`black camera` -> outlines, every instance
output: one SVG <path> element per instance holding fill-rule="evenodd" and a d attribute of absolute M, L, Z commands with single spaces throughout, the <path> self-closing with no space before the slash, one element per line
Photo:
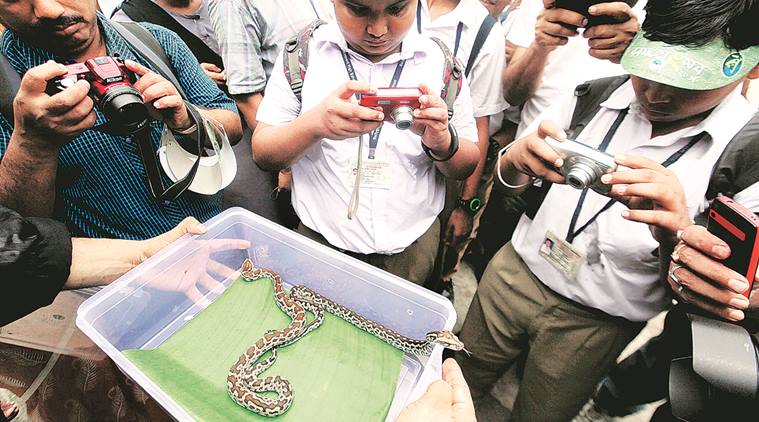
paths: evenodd
<path fill-rule="evenodd" d="M 48 88 L 48 93 L 52 95 L 74 85 L 79 80 L 87 80 L 91 86 L 89 94 L 95 103 L 111 121 L 115 132 L 123 134 L 135 133 L 149 122 L 149 115 L 140 93 L 134 88 L 133 84 L 136 80 L 135 75 L 126 68 L 122 59 L 105 56 L 91 59 L 84 62 L 67 65 L 68 73 L 49 81 Z"/>

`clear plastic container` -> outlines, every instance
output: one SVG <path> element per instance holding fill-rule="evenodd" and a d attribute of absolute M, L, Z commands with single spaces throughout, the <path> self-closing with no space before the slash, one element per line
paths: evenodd
<path fill-rule="evenodd" d="M 454 308 L 448 300 L 425 289 L 312 241 L 241 208 L 231 208 L 207 222 L 208 232 L 201 236 L 186 236 L 163 250 L 83 303 L 78 310 L 76 325 L 111 357 L 124 372 L 138 383 L 172 415 L 180 421 L 194 419 L 124 356 L 123 351 L 133 349 L 155 349 L 209 304 L 234 282 L 238 273 L 232 274 L 217 265 L 238 269 L 245 257 L 250 256 L 256 266 L 269 267 L 281 274 L 284 281 L 293 280 L 407 337 L 422 339 L 428 331 L 452 329 L 456 319 Z M 429 358 L 405 354 L 393 403 L 386 420 L 393 421 L 403 407 L 423 394 L 429 384 L 440 377 L 442 348 L 438 346 Z M 250 242 L 248 249 L 235 249 L 242 246 L 240 240 Z"/>

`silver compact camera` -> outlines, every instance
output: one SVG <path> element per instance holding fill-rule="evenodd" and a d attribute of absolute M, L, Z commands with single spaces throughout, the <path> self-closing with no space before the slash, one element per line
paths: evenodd
<path fill-rule="evenodd" d="M 545 141 L 553 148 L 564 161 L 561 171 L 569 185 L 577 189 L 584 189 L 589 188 L 601 194 L 605 195 L 610 192 L 612 186 L 603 184 L 600 179 L 605 174 L 615 171 L 617 167 L 614 157 L 609 154 L 599 151 L 579 142 L 571 140 L 560 141 L 546 136 Z"/>

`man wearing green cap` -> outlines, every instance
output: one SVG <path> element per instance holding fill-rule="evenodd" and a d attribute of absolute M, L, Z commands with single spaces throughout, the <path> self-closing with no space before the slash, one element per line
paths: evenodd
<path fill-rule="evenodd" d="M 495 255 L 483 276 L 460 335 L 472 356 L 457 355 L 476 403 L 519 356 L 526 356 L 524 375 L 510 421 L 570 421 L 621 352 L 649 319 L 672 304 L 670 292 L 660 283 L 659 254 L 672 249 L 678 231 L 690 225 L 694 217 L 706 209 L 705 195 L 711 171 L 727 144 L 757 111 L 739 94 L 742 82 L 759 77 L 759 33 L 753 27 L 759 18 L 759 0 L 649 0 L 642 29 L 628 49 L 621 63 L 631 77 L 608 95 L 592 118 L 580 128 L 572 125 L 575 108 L 583 92 L 567 96 L 540 115 L 524 137 L 503 150 L 500 168 L 503 183 L 514 195 L 524 193 L 529 205 L 510 242 Z M 614 156 L 619 170 L 600 178 L 611 190 L 607 196 L 566 186 L 560 157 L 544 138 L 565 139 L 568 132 L 578 141 Z M 749 303 L 741 294 L 749 286 L 737 284 L 724 293 L 731 306 L 725 315 L 738 320 Z"/>

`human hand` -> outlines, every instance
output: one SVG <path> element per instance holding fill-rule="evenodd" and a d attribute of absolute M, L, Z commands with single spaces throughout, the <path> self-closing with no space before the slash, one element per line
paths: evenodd
<path fill-rule="evenodd" d="M 19 409 L 16 403 L 10 402 L 0 402 L 0 411 L 1 415 L 0 420 L 4 422 L 13 420 L 19 413 Z"/>
<path fill-rule="evenodd" d="M 749 301 L 744 295 L 750 286 L 746 278 L 718 262 L 730 256 L 731 252 L 729 246 L 702 226 L 690 225 L 683 230 L 670 262 L 667 282 L 680 301 L 687 302 L 715 315 L 733 321 L 744 320 L 744 310 L 759 308 L 759 295 L 753 294 L 759 286 L 759 277 L 755 277 Z"/>
<path fill-rule="evenodd" d="M 365 94 L 374 93 L 375 89 L 368 83 L 356 81 L 348 81 L 323 100 L 313 111 L 317 119 L 317 132 L 320 138 L 326 138 L 336 140 L 342 140 L 356 137 L 370 132 L 381 125 L 384 117 L 380 108 L 375 109 L 361 106 L 352 101 L 354 94 Z"/>
<path fill-rule="evenodd" d="M 451 246 L 458 245 L 463 240 L 469 237 L 473 228 L 473 219 L 471 213 L 459 207 L 454 208 L 449 217 L 445 231 L 445 236 L 444 240 L 446 246 Z"/>
<path fill-rule="evenodd" d="M 414 120 L 411 131 L 422 137 L 422 143 L 428 147 L 435 156 L 447 156 L 451 143 L 451 136 L 448 127 L 448 111 L 446 103 L 425 84 L 420 84 L 419 89 L 422 94 L 419 98 L 420 108 L 413 110 Z"/>
<path fill-rule="evenodd" d="M 549 52 L 554 50 L 558 47 L 567 44 L 569 38 L 579 34 L 578 28 L 587 26 L 588 19 L 582 14 L 566 9 L 555 7 L 555 0 L 544 0 L 544 8 L 540 13 L 537 19 L 535 30 L 535 39 L 534 46 L 545 52 Z"/>
<path fill-rule="evenodd" d="M 23 77 L 17 94 L 13 102 L 14 118 L 14 133 L 36 149 L 55 151 L 80 134 L 93 126 L 96 120 L 96 115 L 93 109 L 94 103 L 89 96 L 90 84 L 82 80 L 67 88 L 51 96 L 46 93 L 48 82 L 57 77 L 65 75 L 67 71 L 65 66 L 51 61 L 28 70 Z"/>
<path fill-rule="evenodd" d="M 555 183 L 565 183 L 565 178 L 559 170 L 563 164 L 563 160 L 553 148 L 545 141 L 546 136 L 559 140 L 566 139 L 566 134 L 554 123 L 550 121 L 543 121 L 540 125 L 538 131 L 515 141 L 505 155 L 505 160 L 519 172 L 531 176 L 539 178 Z"/>
<path fill-rule="evenodd" d="M 211 80 L 215 82 L 218 87 L 222 88 L 226 86 L 226 76 L 225 71 L 214 64 L 210 63 L 200 63 L 200 66 L 203 71 Z"/>
<path fill-rule="evenodd" d="M 144 66 L 131 60 L 125 60 L 125 66 L 140 78 L 134 83 L 134 88 L 141 93 L 149 114 L 154 119 L 162 121 L 172 130 L 182 131 L 190 128 L 194 123 L 190 116 L 182 98 L 175 86 L 163 77 Z"/>
<path fill-rule="evenodd" d="M 430 385 L 427 391 L 420 399 L 406 407 L 395 421 L 397 422 L 475 422 L 476 420 L 473 402 L 470 392 L 460 368 L 455 360 L 448 358 L 443 365 L 443 379 Z"/>
<path fill-rule="evenodd" d="M 139 255 L 135 257 L 134 266 L 139 265 L 165 247 L 187 234 L 192 235 L 200 235 L 204 234 L 208 231 L 205 226 L 193 217 L 187 217 L 174 228 L 171 230 L 158 236 L 142 241 Z"/>
<path fill-rule="evenodd" d="M 622 56 L 640 29 L 640 23 L 629 5 L 623 2 L 613 2 L 611 3 L 602 3 L 589 7 L 589 13 L 593 16 L 610 16 L 616 23 L 595 25 L 585 30 L 582 36 L 588 39 L 589 51 L 589 56 L 619 64 Z"/>
<path fill-rule="evenodd" d="M 674 173 L 657 162 L 640 156 L 619 156 L 614 159 L 618 165 L 626 167 L 630 170 L 617 171 L 600 177 L 603 184 L 613 185 L 609 196 L 627 205 L 629 209 L 622 213 L 623 218 L 648 224 L 654 238 L 661 244 L 671 245 L 676 242 L 676 233 L 693 223 L 688 212 L 684 190 L 678 178 Z"/>

